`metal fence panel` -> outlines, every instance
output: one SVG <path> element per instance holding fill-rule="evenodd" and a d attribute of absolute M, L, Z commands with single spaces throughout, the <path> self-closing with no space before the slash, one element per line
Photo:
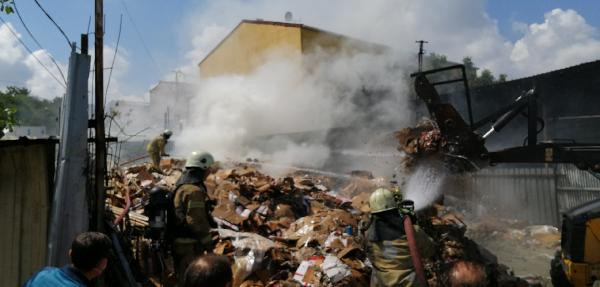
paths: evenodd
<path fill-rule="evenodd" d="M 561 213 L 573 207 L 578 206 L 584 203 L 595 199 L 600 198 L 600 180 L 588 172 L 586 171 L 580 170 L 571 165 L 558 165 L 557 170 L 559 175 L 557 178 L 557 192 L 559 199 L 559 209 Z"/>
<path fill-rule="evenodd" d="M 559 227 L 561 222 L 561 213 L 568 209 L 600 197 L 600 180 L 586 171 L 578 170 L 575 166 L 567 164 L 545 167 L 502 167 L 485 169 L 471 175 L 467 193 L 470 199 L 478 202 L 489 214 L 527 221 L 531 224 L 547 224 Z"/>
<path fill-rule="evenodd" d="M 53 176 L 54 154 L 55 143 L 47 140 L 43 141 L 0 141 L 0 225 L 4 229 L 0 234 L 0 286 L 21 286 L 28 277 L 45 265 L 48 214 L 50 206 L 49 200 Z"/>
<path fill-rule="evenodd" d="M 531 224 L 539 224 L 558 225 L 560 219 L 557 208 L 557 201 L 555 183 L 555 172 L 553 168 L 543 167 L 501 167 L 481 170 L 471 176 L 471 184 L 468 191 L 489 214 L 527 221 Z"/>

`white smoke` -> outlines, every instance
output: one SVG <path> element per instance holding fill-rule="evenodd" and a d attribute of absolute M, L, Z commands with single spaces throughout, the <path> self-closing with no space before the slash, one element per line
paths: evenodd
<path fill-rule="evenodd" d="M 304 66 L 274 53 L 267 62 L 248 75 L 221 76 L 204 79 L 199 82 L 197 95 L 190 103 L 191 118 L 179 135 L 175 137 L 176 154 L 186 154 L 193 150 L 208 150 L 216 154 L 218 158 L 242 159 L 250 157 L 275 163 L 317 168 L 321 167 L 326 163 L 331 151 L 327 142 L 328 130 L 335 128 L 352 128 L 355 133 L 349 141 L 368 142 L 367 136 L 375 133 L 374 129 L 381 128 L 382 132 L 391 126 L 398 127 L 408 124 L 413 115 L 406 105 L 407 89 L 403 71 L 392 67 L 391 62 L 394 58 L 389 54 L 363 54 L 336 56 L 319 53 L 306 56 L 305 62 L 318 63 L 308 72 Z M 367 97 L 363 91 L 378 91 L 385 90 L 385 95 L 373 96 L 373 102 L 367 105 L 356 100 Z M 382 127 L 372 126 L 379 122 Z M 294 134 L 301 138 L 294 140 Z"/>

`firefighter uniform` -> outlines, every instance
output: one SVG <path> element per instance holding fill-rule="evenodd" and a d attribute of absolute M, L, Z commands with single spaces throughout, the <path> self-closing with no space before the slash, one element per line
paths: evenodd
<path fill-rule="evenodd" d="M 211 226 L 215 225 L 210 214 L 207 192 L 204 182 L 207 172 L 207 168 L 212 164 L 213 160 L 211 155 L 207 153 L 198 153 L 194 152 L 186 162 L 186 169 L 176 184 L 174 202 L 175 216 L 176 220 L 175 225 L 175 234 L 172 246 L 172 252 L 175 268 L 179 281 L 182 282 L 182 277 L 185 270 L 195 257 L 202 255 L 205 251 L 209 253 L 212 252 L 212 239 L 210 233 Z"/>
<path fill-rule="evenodd" d="M 365 242 L 365 249 L 369 260 L 372 264 L 371 286 L 419 286 L 414 270 L 407 238 L 404 228 L 403 221 L 403 215 L 399 211 L 393 193 L 386 189 L 378 189 L 371 195 L 370 200 L 371 213 L 370 220 L 366 223 Z M 419 251 L 420 256 L 424 258 L 432 256 L 435 251 L 432 240 L 419 227 L 415 225 L 415 238 Z"/>
<path fill-rule="evenodd" d="M 367 241 L 367 255 L 373 265 L 371 281 L 371 286 L 418 286 L 410 254 L 410 252 L 406 235 L 402 235 L 393 240 Z M 420 255 L 424 258 L 432 256 L 435 251 L 433 244 L 430 239 L 418 226 L 414 226 L 416 239 Z"/>
<path fill-rule="evenodd" d="M 212 249 L 212 239 L 209 231 L 211 227 L 208 217 L 209 215 L 206 206 L 206 191 L 203 187 L 193 184 L 184 184 L 177 189 L 174 201 L 175 213 L 180 224 L 177 232 L 177 236 L 173 242 L 173 256 L 179 276 L 194 258 L 202 254 L 206 251 L 210 252 Z"/>
<path fill-rule="evenodd" d="M 159 170 L 161 156 L 163 156 L 167 155 L 165 152 L 165 148 L 167 141 L 165 137 L 161 134 L 153 139 L 147 146 L 147 151 L 152 161 L 152 168 Z"/>

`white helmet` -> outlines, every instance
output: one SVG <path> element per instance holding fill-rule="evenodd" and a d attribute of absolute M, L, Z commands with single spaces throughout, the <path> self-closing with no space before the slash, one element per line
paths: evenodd
<path fill-rule="evenodd" d="M 171 130 L 167 129 L 166 128 L 162 134 L 166 137 L 169 138 L 172 136 L 173 132 Z"/>
<path fill-rule="evenodd" d="M 187 158 L 185 166 L 187 168 L 197 168 L 206 169 L 211 166 L 214 162 L 214 158 L 213 157 L 210 153 L 206 152 L 197 152 L 195 151 Z"/>

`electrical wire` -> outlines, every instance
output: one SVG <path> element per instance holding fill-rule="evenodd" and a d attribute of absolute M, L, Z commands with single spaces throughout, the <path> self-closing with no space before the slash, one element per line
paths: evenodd
<path fill-rule="evenodd" d="M 5 20 L 1 17 L 0 16 L 0 21 L 5 24 L 5 25 L 10 32 L 29 53 L 48 73 L 54 80 L 56 80 L 59 85 L 66 89 L 66 85 L 57 78 L 41 61 L 32 51 L 21 39 L 17 34 Z"/>
<path fill-rule="evenodd" d="M 66 85 L 67 81 L 62 70 L 54 58 L 47 50 L 43 48 L 39 41 L 37 40 L 23 20 L 15 1 L 13 4 L 15 11 L 21 23 L 29 35 L 41 50 L 43 50 L 54 64 L 59 72 L 61 77 Z"/>
<path fill-rule="evenodd" d="M 65 38 L 69 47 L 71 47 L 72 43 L 66 34 L 63 30 L 54 20 L 49 14 L 41 5 L 38 1 L 39 0 L 34 0 L 37 5 L 50 20 L 57 28 Z"/>
<path fill-rule="evenodd" d="M 131 15 L 127 6 L 123 0 L 120 1 L 124 9 L 126 14 L 132 24 L 133 27 L 140 40 L 141 43 L 149 57 L 154 66 L 156 72 L 157 70 L 158 72 L 158 65 L 147 46 L 136 24 Z"/>
<path fill-rule="evenodd" d="M 107 99 L 109 87 L 110 87 L 111 79 L 115 62 L 117 56 L 119 45 L 121 35 L 122 25 L 122 14 L 121 14 L 119 26 L 118 35 L 115 50 L 110 69 L 109 75 L 105 92 L 104 103 L 105 107 L 106 105 Z"/>

